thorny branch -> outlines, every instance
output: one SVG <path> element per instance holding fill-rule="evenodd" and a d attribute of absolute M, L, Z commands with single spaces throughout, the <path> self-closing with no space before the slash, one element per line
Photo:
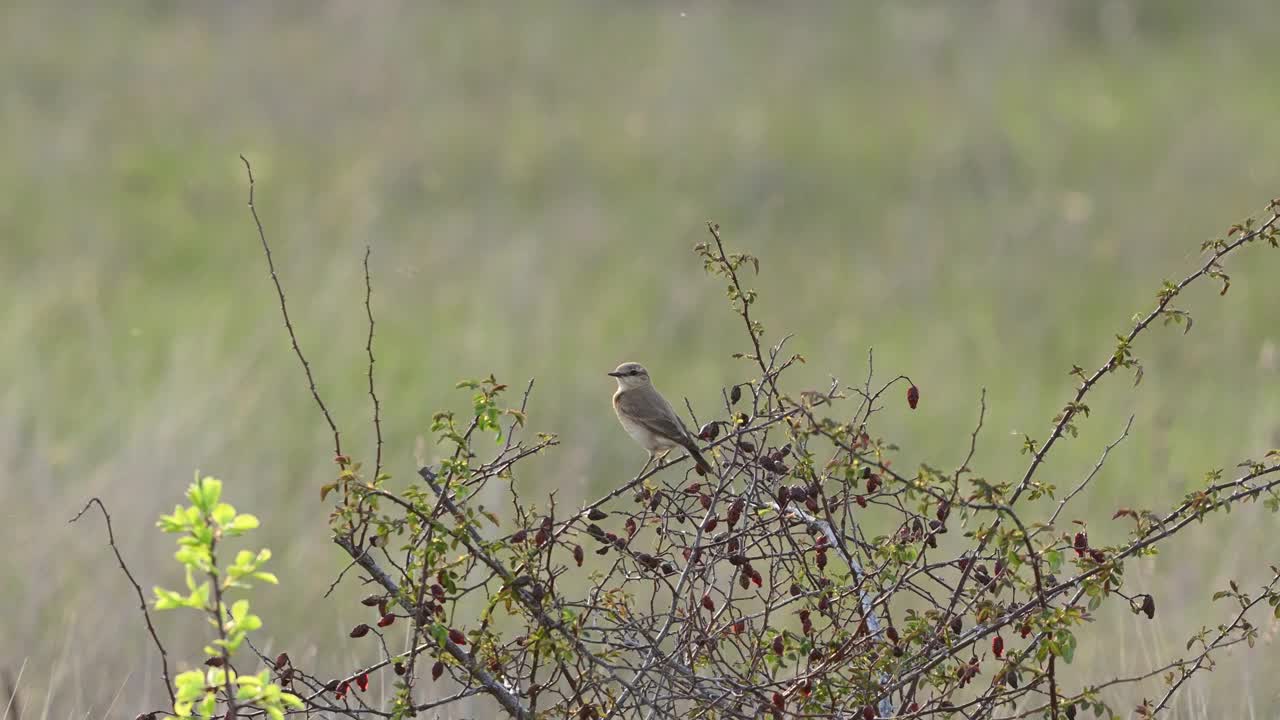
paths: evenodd
<path fill-rule="evenodd" d="M 1017 718 L 1096 702 L 1099 685 L 1076 694 L 1061 690 L 1055 669 L 1089 615 L 1079 604 L 1084 597 L 1124 599 L 1122 565 L 1212 512 L 1252 498 L 1279 502 L 1280 462 L 1255 462 L 1237 479 L 1212 482 L 1163 515 L 1131 510 L 1136 528 L 1127 544 L 1094 548 L 1082 532 L 1073 537 L 1055 523 L 1089 485 L 1133 424 L 1104 449 L 1090 472 L 1041 519 L 1032 521 L 1019 501 L 1049 494 L 1036 478 L 1048 453 L 1089 412 L 1083 401 L 1102 377 L 1120 368 L 1139 368 L 1132 345 L 1157 317 L 1188 324 L 1191 317 L 1170 304 L 1191 282 L 1206 276 L 1228 282 L 1221 261 L 1255 239 L 1277 244 L 1275 205 L 1269 221 L 1232 230 L 1235 239 L 1208 244 L 1209 258 L 1187 278 L 1162 290 L 1156 306 L 1123 337 L 1113 357 L 1082 381 L 1042 445 L 1028 439 L 1032 460 L 1019 481 L 990 483 L 972 469 L 986 412 L 985 390 L 967 455 L 955 472 L 941 472 L 924 463 L 914 474 L 892 467 L 896 447 L 873 433 L 878 414 L 888 410 L 886 391 L 905 380 L 912 409 L 920 392 L 905 374 L 874 388 L 872 366 L 849 411 L 837 380 L 826 391 L 785 392 L 784 374 L 804 357 L 782 354 L 789 335 L 771 346 L 750 310 L 757 298 L 737 271 L 757 258 L 728 251 L 717 224 L 707 225 L 713 241 L 697 248 L 708 271 L 727 280 L 730 303 L 749 334 L 750 376 L 724 390 L 724 407 L 697 431 L 716 464 L 715 474 L 699 479 L 681 458 L 647 470 L 567 514 L 554 493 L 543 502 L 522 501 L 515 475 L 522 463 L 558 444 L 553 435 L 516 441 L 526 423 L 530 384 L 516 410 L 500 405 L 506 386 L 493 378 L 470 382 L 475 414 L 460 424 L 451 413 L 438 413 L 431 424 L 446 452 L 438 464 L 418 469 L 421 482 L 391 489 L 381 479 L 381 429 L 374 377 L 372 286 L 365 254 L 368 374 L 378 440 L 374 476 L 365 480 L 338 447 L 338 434 L 302 356 L 261 224 L 253 214 L 278 294 L 287 331 L 339 450 L 341 498 L 334 510 L 335 541 L 383 592 L 372 597 L 383 626 L 402 616 L 414 624 L 407 648 L 394 653 L 379 632 L 384 657 L 341 679 L 315 685 L 307 700 L 315 710 L 333 708 L 353 681 L 392 666 L 405 678 L 390 710 L 340 708 L 351 717 L 395 717 L 484 693 L 513 717 L 668 718 L 928 717 L 955 712 L 985 717 L 1009 707 Z M 1209 650 L 1235 643 L 1246 611 L 1275 594 L 1270 585 L 1197 657 L 1174 666 L 1189 676 L 1205 666 Z M 412 702 L 420 655 L 431 658 L 430 680 L 455 684 L 455 693 L 426 704 Z M 485 460 L 474 440 L 496 431 L 500 448 Z M 496 497 L 505 502 L 505 518 L 481 501 Z M 958 522 L 968 539 L 944 537 Z M 1013 636 L 1028 639 L 1023 648 L 1004 645 Z M 1048 695 L 1036 710 L 1024 700 Z M 988 639 L 992 649 L 979 655 L 977 644 Z M 1175 686 L 1152 712 L 1166 708 Z M 869 534 L 855 515 L 877 526 Z"/>

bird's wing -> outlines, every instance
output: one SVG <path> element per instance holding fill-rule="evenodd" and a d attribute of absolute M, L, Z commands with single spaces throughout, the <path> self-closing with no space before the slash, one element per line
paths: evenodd
<path fill-rule="evenodd" d="M 666 400 L 655 392 L 648 398 L 642 397 L 635 390 L 621 393 L 618 398 L 619 410 L 642 425 L 651 432 L 683 444 L 688 441 L 689 433 L 679 418 Z"/>

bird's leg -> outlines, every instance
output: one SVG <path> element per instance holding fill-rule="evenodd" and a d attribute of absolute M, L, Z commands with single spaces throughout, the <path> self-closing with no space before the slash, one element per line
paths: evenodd
<path fill-rule="evenodd" d="M 637 473 L 637 477 L 643 475 L 654 462 L 655 458 L 655 454 L 652 452 L 650 452 L 648 458 L 645 463 L 641 470 Z"/>
<path fill-rule="evenodd" d="M 666 463 L 667 459 L 674 448 L 668 448 L 668 449 L 659 453 L 655 453 L 655 456 L 658 460 L 658 466 L 659 468 L 663 467 Z"/>

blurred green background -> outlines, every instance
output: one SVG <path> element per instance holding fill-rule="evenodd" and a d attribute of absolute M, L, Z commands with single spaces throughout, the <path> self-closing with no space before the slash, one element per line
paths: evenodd
<path fill-rule="evenodd" d="M 690 250 L 714 218 L 731 244 L 762 258 L 760 320 L 809 358 L 793 387 L 864 378 L 870 346 L 881 377 L 907 372 L 923 389 L 918 412 L 890 402 L 878 429 L 904 446 L 898 466 L 959 463 L 985 386 L 990 410 L 975 466 L 994 479 L 1021 470 L 1020 433 L 1041 437 L 1071 389 L 1070 365 L 1099 366 L 1134 312 L 1148 308 L 1162 279 L 1186 275 L 1204 241 L 1280 194 L 1280 89 L 1271 52 L 1280 6 L 1270 0 L 975 2 L 136 3 L 105 5 L 18 0 L 0 8 L 0 396 L 0 518 L 7 547 L 0 559 L 0 671 L 20 681 L 23 718 L 132 717 L 164 696 L 133 596 L 108 551 L 99 518 L 65 524 L 92 494 L 111 508 L 121 549 L 144 587 L 181 584 L 170 542 L 152 527 L 199 470 L 226 479 L 230 501 L 261 516 L 283 586 L 256 594 L 271 646 L 324 673 L 370 659 L 371 647 L 347 639 L 359 586 L 321 598 L 343 561 L 329 541 L 317 487 L 332 475 L 330 442 L 290 351 L 246 206 L 241 151 L 255 164 L 259 203 L 302 341 L 352 454 L 372 452 L 365 378 L 362 252 L 370 244 L 387 462 L 399 480 L 412 476 L 413 445 L 439 407 L 468 408 L 454 381 L 491 372 L 518 387 L 533 376 L 532 427 L 561 434 L 561 448 L 530 464 L 522 482 L 574 502 L 622 482 L 644 458 L 613 421 L 606 371 L 625 359 L 646 362 L 663 390 L 710 412 L 723 384 L 744 378 L 742 328 Z M 1136 424 L 1073 517 L 1089 521 L 1094 540 L 1119 541 L 1128 525 L 1109 518 L 1117 505 L 1164 508 L 1210 469 L 1280 446 L 1278 253 L 1254 248 L 1233 265 L 1228 296 L 1207 285 L 1186 298 L 1198 321 L 1189 336 L 1161 328 L 1137 348 L 1148 369 L 1142 386 L 1108 379 L 1079 438 L 1059 446 L 1045 479 L 1074 486 L 1132 413 Z M 1254 586 L 1280 558 L 1275 517 L 1250 506 L 1195 530 L 1158 558 L 1129 566 L 1130 590 L 1156 593 L 1157 620 L 1136 622 L 1121 604 L 1101 611 L 1071 670 L 1097 680 L 1175 658 L 1191 631 L 1226 616 L 1207 597 L 1230 577 Z M 1276 625 L 1265 624 L 1257 650 L 1224 656 L 1218 672 L 1190 685 L 1174 710 L 1181 717 L 1272 717 L 1278 711 Z M 196 658 L 204 624 L 172 613 L 158 619 L 176 654 Z"/>

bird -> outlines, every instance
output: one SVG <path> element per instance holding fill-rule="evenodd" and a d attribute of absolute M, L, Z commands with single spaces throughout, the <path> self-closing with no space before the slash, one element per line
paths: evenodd
<path fill-rule="evenodd" d="M 642 473 L 657 459 L 664 458 L 675 447 L 683 447 L 696 462 L 700 473 L 710 472 L 712 468 L 699 450 L 696 439 L 685 426 L 670 404 L 654 386 L 647 370 L 640 363 L 624 362 L 607 375 L 616 378 L 618 387 L 613 396 L 613 405 L 620 423 L 627 433 L 649 453 L 649 458 L 641 472 Z"/>

